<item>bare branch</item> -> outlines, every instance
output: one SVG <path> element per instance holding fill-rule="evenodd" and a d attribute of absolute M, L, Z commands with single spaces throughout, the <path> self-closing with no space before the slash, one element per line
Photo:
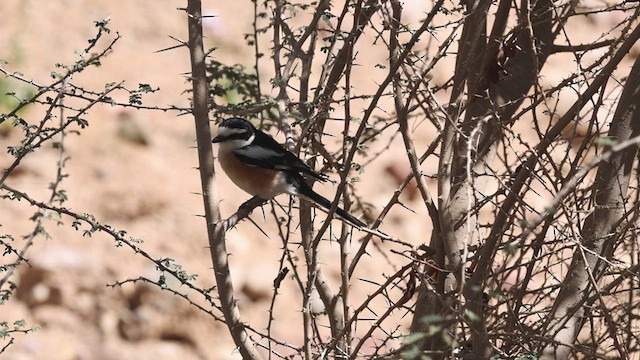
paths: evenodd
<path fill-rule="evenodd" d="M 241 319 L 231 280 L 231 273 L 229 267 L 225 239 L 225 230 L 223 226 L 216 226 L 220 219 L 217 189 L 215 183 L 215 176 L 211 138 L 211 133 L 208 116 L 208 84 L 206 76 L 205 55 L 203 48 L 201 1 L 196 0 L 188 0 L 187 12 L 188 16 L 189 38 L 189 47 L 191 59 L 194 115 L 195 121 L 201 183 L 210 250 L 220 301 L 226 324 L 240 353 L 244 359 L 261 359 Z"/>

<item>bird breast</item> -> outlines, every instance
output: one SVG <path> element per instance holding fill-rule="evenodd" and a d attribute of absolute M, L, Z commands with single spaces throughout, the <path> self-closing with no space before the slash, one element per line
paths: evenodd
<path fill-rule="evenodd" d="M 286 182 L 282 173 L 278 171 L 249 165 L 242 162 L 234 155 L 230 149 L 220 146 L 218 153 L 218 159 L 223 170 L 234 184 L 251 195 L 259 197 L 266 200 L 270 199 L 279 194 L 286 192 Z"/>

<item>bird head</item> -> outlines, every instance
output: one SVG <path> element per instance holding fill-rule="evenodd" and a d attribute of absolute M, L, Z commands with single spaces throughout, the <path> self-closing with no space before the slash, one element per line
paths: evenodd
<path fill-rule="evenodd" d="M 252 143 L 255 138 L 256 129 L 249 121 L 239 118 L 231 118 L 223 121 L 218 128 L 218 135 L 211 141 L 214 143 L 219 143 L 223 146 L 233 149 L 241 148 Z"/>

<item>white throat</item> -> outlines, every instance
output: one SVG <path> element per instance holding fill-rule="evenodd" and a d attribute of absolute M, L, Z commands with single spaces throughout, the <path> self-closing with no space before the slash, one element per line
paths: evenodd
<path fill-rule="evenodd" d="M 219 143 L 219 151 L 232 151 L 236 149 L 242 148 L 249 145 L 253 142 L 255 138 L 255 134 L 253 134 L 250 138 L 245 140 L 241 139 L 237 139 L 227 140 Z"/>

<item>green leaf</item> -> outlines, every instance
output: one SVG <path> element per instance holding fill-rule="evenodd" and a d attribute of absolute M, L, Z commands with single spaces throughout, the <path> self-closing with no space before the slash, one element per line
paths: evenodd
<path fill-rule="evenodd" d="M 427 334 L 426 333 L 418 332 L 420 333 L 415 333 L 409 334 L 403 337 L 402 339 L 404 344 L 413 344 L 418 342 L 421 341 L 426 338 Z"/>
<path fill-rule="evenodd" d="M 469 320 L 473 322 L 480 321 L 481 319 L 477 314 L 467 309 L 465 311 L 465 315 L 467 316 Z"/>
<path fill-rule="evenodd" d="M 608 137 L 600 137 L 596 138 L 595 143 L 599 145 L 612 147 L 613 146 L 617 145 L 619 142 L 617 138 L 615 137 L 610 137 L 606 136 Z"/>

